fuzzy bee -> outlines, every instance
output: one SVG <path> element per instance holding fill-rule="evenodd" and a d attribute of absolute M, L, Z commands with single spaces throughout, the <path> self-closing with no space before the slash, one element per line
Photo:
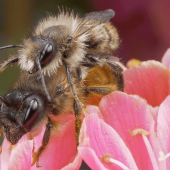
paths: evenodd
<path fill-rule="evenodd" d="M 46 128 L 43 139 L 42 145 L 37 152 L 36 161 L 37 167 L 39 166 L 38 162 L 39 158 L 49 141 L 51 132 L 55 128 L 56 124 L 50 115 L 57 116 L 61 114 L 67 113 L 71 111 L 75 113 L 76 121 L 76 126 L 75 133 L 77 144 L 78 146 L 78 141 L 81 124 L 81 108 L 77 104 L 71 90 L 70 85 L 67 79 L 65 72 L 61 71 L 57 79 L 55 75 L 49 76 L 45 75 L 46 86 L 49 92 L 51 100 L 50 102 L 47 97 L 45 92 L 41 90 L 43 86 L 40 80 L 36 76 L 27 74 L 27 71 L 22 71 L 17 82 L 13 86 L 9 93 L 4 96 L 0 96 L 1 101 L 0 116 L 0 125 L 4 127 L 4 131 L 6 135 L 7 140 L 11 142 L 12 144 L 16 144 L 22 136 L 26 134 L 31 138 L 32 138 L 38 134 L 45 120 L 46 123 Z M 75 84 L 74 88 L 80 100 L 84 105 L 91 104 L 90 100 L 95 98 L 97 103 L 92 103 L 97 105 L 101 98 L 101 97 L 111 92 L 119 89 L 116 78 L 114 74 L 114 68 L 105 63 L 103 66 L 96 66 L 89 70 L 87 76 L 83 79 Z M 76 81 L 76 75 L 73 76 L 73 81 Z"/>
<path fill-rule="evenodd" d="M 24 39 L 20 45 L 11 45 L 0 48 L 0 50 L 8 48 L 18 47 L 18 54 L 13 56 L 3 63 L 1 64 L 0 69 L 1 72 L 8 66 L 11 64 L 18 63 L 21 69 L 26 71 L 30 74 L 36 74 L 39 69 L 38 75 L 40 73 L 42 83 L 48 99 L 50 101 L 51 99 L 47 89 L 46 84 L 44 80 L 44 75 L 51 76 L 55 74 L 57 79 L 60 70 L 66 69 L 66 75 L 76 101 L 80 104 L 79 98 L 78 97 L 73 86 L 72 76 L 77 74 L 77 82 L 85 78 L 87 74 L 89 69 L 95 66 L 99 65 L 101 66 L 106 63 L 111 64 L 114 69 L 114 72 L 119 90 L 123 91 L 123 78 L 120 67 L 115 63 L 109 63 L 106 58 L 111 55 L 118 48 L 119 44 L 119 37 L 116 29 L 109 20 L 114 16 L 114 11 L 110 9 L 105 11 L 88 13 L 84 17 L 80 17 L 72 12 L 62 12 L 61 10 L 58 16 L 49 16 L 41 20 L 37 25 L 31 35 L 29 39 Z"/>

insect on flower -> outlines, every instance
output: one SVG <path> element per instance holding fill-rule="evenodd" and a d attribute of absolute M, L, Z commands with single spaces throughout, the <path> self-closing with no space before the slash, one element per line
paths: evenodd
<path fill-rule="evenodd" d="M 119 44 L 119 37 L 116 28 L 109 21 L 114 15 L 114 11 L 110 9 L 105 11 L 88 13 L 84 17 L 80 17 L 72 12 L 66 11 L 68 12 L 60 11 L 59 16 L 49 16 L 41 20 L 37 25 L 31 35 L 29 39 L 23 39 L 21 45 L 12 45 L 1 47 L 0 50 L 17 47 L 19 47 L 18 54 L 13 56 L 3 63 L 1 64 L 0 69 L 1 72 L 7 67 L 11 64 L 18 63 L 21 69 L 21 70 L 25 70 L 30 74 L 35 74 L 39 70 L 40 72 L 42 83 L 48 99 L 50 102 L 51 98 L 50 97 L 44 81 L 44 75 L 48 75 L 50 76 L 54 74 L 58 77 L 59 72 L 64 70 L 61 68 L 65 68 L 67 77 L 73 93 L 77 102 L 80 103 L 76 93 L 74 93 L 72 78 L 72 75 L 77 75 L 77 81 L 85 78 L 89 69 L 97 65 L 102 65 L 106 63 L 106 62 L 110 64 L 107 60 L 107 57 L 111 55 L 118 48 Z M 115 63 L 113 63 L 112 66 L 114 68 L 116 77 L 120 90 L 123 90 L 123 78 L 121 74 L 120 67 Z"/>
<path fill-rule="evenodd" d="M 27 134 L 32 138 L 38 134 L 44 121 L 47 122 L 42 144 L 38 151 L 36 159 L 38 167 L 38 162 L 39 158 L 45 147 L 48 143 L 50 136 L 51 132 L 56 125 L 51 118 L 50 115 L 56 116 L 62 114 L 70 112 L 70 111 L 75 113 L 76 120 L 75 123 L 75 134 L 77 145 L 81 126 L 81 108 L 77 104 L 75 99 L 73 95 L 71 89 L 64 72 L 60 73 L 60 78 L 56 79 L 55 75 L 51 76 L 45 76 L 46 85 L 50 96 L 52 101 L 48 101 L 47 97 L 44 91 L 42 91 L 42 84 L 40 80 L 35 79 L 35 76 L 29 75 L 26 71 L 22 71 L 20 76 L 18 80 L 14 85 L 10 92 L 4 96 L 1 96 L 0 125 L 4 127 L 4 131 L 7 139 L 9 141 L 13 144 L 16 144 L 23 135 Z M 85 79 L 74 84 L 75 91 L 83 104 L 86 105 L 88 101 L 94 97 L 98 99 L 98 103 L 100 101 L 101 97 L 113 91 L 117 91 L 118 87 L 115 76 L 114 76 L 112 67 L 106 64 L 102 66 L 96 66 L 89 70 L 88 74 Z"/>
<path fill-rule="evenodd" d="M 88 13 L 82 18 L 68 12 L 62 12 L 57 16 L 50 16 L 41 20 L 33 32 L 31 37 L 27 39 L 23 39 L 22 45 L 13 45 L 2 47 L 0 49 L 19 47 L 18 54 L 10 58 L 1 65 L 0 70 L 2 71 L 9 65 L 18 62 L 21 69 L 20 77 L 9 93 L 1 98 L 0 124 L 4 127 L 4 131 L 8 140 L 13 144 L 17 143 L 20 138 L 25 134 L 28 134 L 32 137 L 36 136 L 40 125 L 43 120 L 47 120 L 46 130 L 43 139 L 43 144 L 39 149 L 37 154 L 36 161 L 38 166 L 38 161 L 41 154 L 45 147 L 48 143 L 52 129 L 55 126 L 49 115 L 49 113 L 56 116 L 69 111 L 75 112 L 75 129 L 76 145 L 78 146 L 79 135 L 81 126 L 81 108 L 86 105 L 91 98 L 95 97 L 99 98 L 113 91 L 124 91 L 124 83 L 122 69 L 118 64 L 107 61 L 108 57 L 119 47 L 119 37 L 116 28 L 108 21 L 113 17 L 114 13 L 111 9 L 105 11 Z"/>

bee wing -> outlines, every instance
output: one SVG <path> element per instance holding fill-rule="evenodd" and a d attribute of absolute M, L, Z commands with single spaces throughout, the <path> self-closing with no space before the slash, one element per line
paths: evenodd
<path fill-rule="evenodd" d="M 108 9 L 108 10 L 96 12 L 93 12 L 85 14 L 84 19 L 92 19 L 99 20 L 103 23 L 107 22 L 108 21 L 114 17 L 115 13 L 112 9 Z"/>
<path fill-rule="evenodd" d="M 0 73 L 3 72 L 11 63 L 12 65 L 15 64 L 17 61 L 18 63 L 19 57 L 18 55 L 17 57 L 11 58 L 0 65 Z"/>

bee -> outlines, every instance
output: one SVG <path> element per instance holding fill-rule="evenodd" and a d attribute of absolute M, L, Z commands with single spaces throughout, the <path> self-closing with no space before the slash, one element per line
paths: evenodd
<path fill-rule="evenodd" d="M 23 135 L 27 134 L 31 139 L 38 134 L 44 121 L 47 121 L 46 125 L 46 129 L 42 141 L 42 146 L 38 150 L 36 156 L 36 166 L 39 167 L 38 161 L 40 156 L 45 148 L 49 141 L 51 132 L 55 128 L 56 124 L 51 115 L 56 116 L 66 113 L 71 111 L 75 113 L 76 120 L 75 125 L 75 133 L 77 145 L 81 126 L 81 109 L 77 103 L 71 89 L 65 73 L 61 71 L 57 79 L 55 75 L 51 76 L 45 76 L 46 85 L 50 96 L 52 101 L 49 101 L 44 91 L 42 90 L 43 86 L 40 80 L 36 76 L 27 74 L 27 71 L 22 71 L 17 82 L 14 85 L 9 93 L 4 96 L 0 96 L 1 101 L 0 116 L 0 125 L 4 127 L 4 131 L 6 135 L 7 140 L 11 142 L 12 144 L 16 144 Z M 105 64 L 104 65 L 91 68 L 88 72 L 87 76 L 81 81 L 75 83 L 74 88 L 81 102 L 87 105 L 90 99 L 95 98 L 96 103 L 92 103 L 97 105 L 101 98 L 103 96 L 113 91 L 119 90 L 116 78 L 114 74 L 114 69 L 111 65 Z M 77 77 L 78 76 L 74 75 L 72 80 L 75 82 Z"/>
<path fill-rule="evenodd" d="M 17 45 L 12 45 L 1 47 L 0 50 L 9 48 L 13 48 L 18 47 L 18 54 L 13 56 L 3 63 L 1 64 L 0 69 L 1 72 L 7 67 L 12 64 L 18 63 L 21 69 L 26 71 L 30 74 L 36 74 L 39 69 L 38 75 L 40 74 L 43 87 L 49 101 L 52 101 L 49 94 L 44 79 L 45 74 L 49 76 L 56 75 L 56 79 L 60 71 L 61 70 L 65 69 L 67 78 L 77 103 L 81 104 L 73 86 L 72 76 L 77 74 L 77 82 L 85 78 L 88 73 L 88 70 L 98 65 L 102 66 L 104 63 L 112 64 L 112 67 L 114 67 L 114 72 L 118 86 L 119 90 L 123 91 L 123 79 L 119 65 L 115 63 L 111 63 L 106 59 L 119 47 L 119 36 L 117 31 L 115 27 L 109 21 L 115 14 L 113 10 L 109 9 L 104 11 L 87 13 L 84 17 L 80 17 L 72 12 L 65 12 L 60 10 L 60 12 L 58 16 L 51 15 L 39 21 L 39 22 L 33 31 L 31 36 L 27 39 L 23 39 L 21 44 Z"/>

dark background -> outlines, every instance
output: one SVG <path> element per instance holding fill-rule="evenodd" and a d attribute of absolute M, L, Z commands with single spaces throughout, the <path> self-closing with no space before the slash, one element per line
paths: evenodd
<path fill-rule="evenodd" d="M 62 7 L 68 7 L 72 9 L 77 13 L 83 15 L 87 12 L 94 11 L 98 11 L 112 8 L 116 13 L 116 14 L 112 21 L 117 28 L 119 32 L 121 39 L 121 44 L 117 54 L 122 60 L 124 64 L 131 58 L 137 58 L 143 61 L 145 60 L 152 59 L 159 60 L 160 62 L 162 56 L 170 44 L 170 24 L 169 20 L 170 12 L 169 8 L 170 4 L 170 1 L 166 0 L 146 0 L 142 1 L 136 0 L 130 0 L 128 1 L 122 0 L 56 0 L 14 0 L 0 0 L 0 46 L 12 44 L 19 44 L 23 37 L 28 37 L 32 29 L 36 24 L 41 17 L 47 16 L 47 12 L 54 14 L 58 13 L 58 6 Z M 0 74 L 0 95 L 3 95 L 7 93 L 11 86 L 16 80 L 19 73 L 19 69 L 17 65 L 12 68 L 10 67 Z M 0 62 L 2 62 L 10 56 L 17 53 L 17 49 L 6 50 L 0 51 Z"/>

